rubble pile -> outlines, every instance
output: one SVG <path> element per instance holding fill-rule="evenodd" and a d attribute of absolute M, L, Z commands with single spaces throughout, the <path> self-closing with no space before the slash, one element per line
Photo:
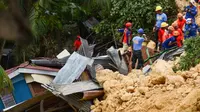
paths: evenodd
<path fill-rule="evenodd" d="M 92 112 L 196 112 L 200 111 L 200 64 L 193 68 L 188 71 L 173 73 L 171 63 L 168 63 L 162 60 L 158 60 L 152 67 L 152 71 L 146 76 L 139 70 L 134 70 L 126 76 L 122 75 L 117 72 L 113 72 L 110 70 L 105 69 L 97 72 L 97 79 L 101 86 L 103 86 L 105 94 L 102 100 L 94 99 L 94 105 L 91 106 Z"/>

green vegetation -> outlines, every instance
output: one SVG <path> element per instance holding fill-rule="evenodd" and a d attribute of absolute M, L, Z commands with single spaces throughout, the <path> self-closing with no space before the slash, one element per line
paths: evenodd
<path fill-rule="evenodd" d="M 72 48 L 72 43 L 75 39 L 76 35 L 80 33 L 79 29 L 84 26 L 79 25 L 84 21 L 85 21 L 91 17 L 97 18 L 100 22 L 100 24 L 94 27 L 93 30 L 96 34 L 94 38 L 96 38 L 96 42 L 101 43 L 107 43 L 113 40 L 113 34 L 112 29 L 115 29 L 123 27 L 123 24 L 128 20 L 133 20 L 133 31 L 134 33 L 138 27 L 143 27 L 149 36 L 154 37 L 150 34 L 152 34 L 152 29 L 155 23 L 155 7 L 158 5 L 162 5 L 164 12 L 169 16 L 169 23 L 176 18 L 177 8 L 174 0 L 36 0 L 19 0 L 19 4 L 23 14 L 29 17 L 29 18 L 32 31 L 35 37 L 31 44 L 27 45 L 24 47 L 16 47 L 15 52 L 16 60 L 18 64 L 27 60 L 31 58 L 38 57 L 53 57 L 65 48 L 70 51 Z M 119 33 L 114 32 L 115 36 L 119 39 L 121 37 Z"/>
<path fill-rule="evenodd" d="M 151 32 L 153 27 L 155 23 L 155 8 L 157 5 L 161 5 L 162 6 L 164 11 L 168 16 L 170 21 L 169 20 L 170 24 L 174 18 L 175 20 L 177 11 L 176 6 L 176 4 L 174 0 L 111 0 L 111 9 L 110 11 L 106 11 L 108 12 L 106 16 L 102 16 L 102 20 L 101 22 L 95 29 L 96 32 L 102 34 L 100 35 L 108 36 L 112 36 L 111 27 L 112 24 L 114 28 L 118 28 L 122 27 L 125 22 L 129 20 L 132 20 L 133 24 L 133 29 L 134 33 L 139 27 L 145 28 L 146 32 L 152 33 Z"/>
<path fill-rule="evenodd" d="M 11 92 L 13 90 L 13 86 L 11 81 L 6 73 L 2 67 L 0 65 L 0 95 L 4 94 L 4 92 Z"/>
<path fill-rule="evenodd" d="M 190 68 L 195 66 L 200 63 L 200 49 L 199 45 L 200 41 L 200 37 L 195 37 L 197 38 L 193 38 L 187 39 L 184 43 L 185 47 L 185 51 L 186 55 L 181 57 L 178 68 L 178 70 L 189 70 Z"/>

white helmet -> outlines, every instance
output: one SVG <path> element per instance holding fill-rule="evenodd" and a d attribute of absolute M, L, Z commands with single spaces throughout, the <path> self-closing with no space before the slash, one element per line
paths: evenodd
<path fill-rule="evenodd" d="M 186 21 L 187 25 L 188 24 L 192 23 L 192 19 L 190 18 L 189 17 Z"/>
<path fill-rule="evenodd" d="M 195 0 L 190 0 L 190 3 L 192 3 L 192 5 L 195 5 L 196 1 L 195 3 Z"/>

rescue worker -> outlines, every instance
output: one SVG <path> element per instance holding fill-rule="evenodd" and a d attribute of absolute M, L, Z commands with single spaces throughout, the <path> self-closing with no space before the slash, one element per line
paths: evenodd
<path fill-rule="evenodd" d="M 137 65 L 136 69 L 141 69 L 142 68 L 144 63 L 141 50 L 142 48 L 142 43 L 147 40 L 145 37 L 145 39 L 142 37 L 144 33 L 144 31 L 141 27 L 137 32 L 138 32 L 138 36 L 136 36 L 132 39 L 133 45 L 133 51 L 132 64 L 133 70 L 135 67 L 137 59 L 138 61 L 138 67 Z"/>
<path fill-rule="evenodd" d="M 132 24 L 131 22 L 127 22 L 125 25 L 125 28 L 123 29 L 118 29 L 118 33 L 119 32 L 123 33 L 122 40 L 121 38 L 123 45 L 123 50 L 122 54 L 124 54 L 125 51 L 127 51 L 129 46 L 131 37 L 130 38 L 131 34 L 131 30 Z"/>
<path fill-rule="evenodd" d="M 185 39 L 193 37 L 196 37 L 197 36 L 197 32 L 200 32 L 200 30 L 197 24 L 194 22 L 193 21 L 191 18 L 188 18 L 186 21 L 185 32 L 184 30 L 185 34 Z"/>
<path fill-rule="evenodd" d="M 175 30 L 173 31 L 178 31 L 179 33 L 179 35 L 178 40 L 179 38 L 182 42 L 184 39 L 184 35 L 182 30 L 178 27 L 178 23 L 177 22 L 173 22 L 175 23 L 172 23 L 172 27 L 173 26 Z"/>
<path fill-rule="evenodd" d="M 178 31 L 174 31 L 173 33 L 173 37 L 170 38 L 164 41 L 162 45 L 164 49 L 168 49 L 174 47 L 174 46 L 178 46 L 179 45 L 176 43 L 180 43 L 178 39 L 177 41 L 178 35 L 179 37 L 179 32 Z"/>
<path fill-rule="evenodd" d="M 167 15 L 166 14 L 162 12 L 162 7 L 161 6 L 157 6 L 155 10 L 156 12 L 156 23 L 153 29 L 154 33 L 155 31 L 156 46 L 158 49 L 158 32 L 161 27 L 161 23 L 164 22 L 168 21 L 167 20 Z"/>
<path fill-rule="evenodd" d="M 195 21 L 195 17 L 197 14 L 197 9 L 195 5 L 195 1 L 194 0 L 190 0 L 189 5 L 190 6 L 187 6 L 184 10 L 186 13 L 185 19 L 191 18 L 193 21 L 194 23 Z"/>
<path fill-rule="evenodd" d="M 165 33 L 168 26 L 169 25 L 165 22 L 162 22 L 161 27 L 158 31 L 158 49 L 157 47 L 158 52 L 162 47 L 163 39 L 164 32 Z"/>
<path fill-rule="evenodd" d="M 169 38 L 171 38 L 173 35 L 173 31 L 175 30 L 173 26 L 169 26 L 167 31 L 165 31 L 165 32 L 162 39 L 163 42 Z"/>
<path fill-rule="evenodd" d="M 183 18 L 183 14 L 182 13 L 178 13 L 176 22 L 177 22 L 179 28 L 183 31 L 184 25 L 185 27 L 186 19 Z"/>
<path fill-rule="evenodd" d="M 80 47 L 82 43 L 81 42 L 80 38 L 81 38 L 79 34 L 76 38 L 76 40 L 74 42 L 74 51 L 78 51 L 78 50 Z"/>

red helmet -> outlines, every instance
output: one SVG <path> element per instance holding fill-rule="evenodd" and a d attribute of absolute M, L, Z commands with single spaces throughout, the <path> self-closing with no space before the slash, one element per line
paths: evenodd
<path fill-rule="evenodd" d="M 77 38 L 81 38 L 81 36 L 79 35 L 77 35 Z"/>
<path fill-rule="evenodd" d="M 132 23 L 128 22 L 124 25 L 127 27 L 131 27 L 132 25 Z"/>

